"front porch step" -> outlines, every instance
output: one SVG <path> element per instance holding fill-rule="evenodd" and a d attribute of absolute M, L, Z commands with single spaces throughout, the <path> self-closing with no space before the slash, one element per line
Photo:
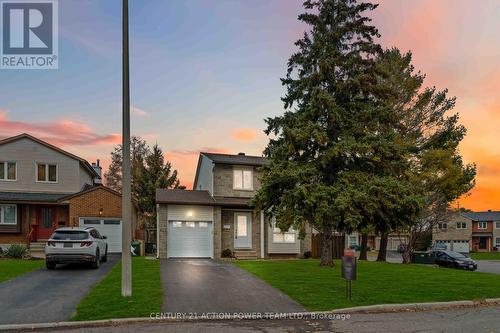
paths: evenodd
<path fill-rule="evenodd" d="M 257 251 L 249 250 L 238 250 L 233 252 L 236 259 L 245 260 L 259 259 L 258 258 L 258 256 Z"/>
<path fill-rule="evenodd" d="M 29 252 L 30 252 L 30 256 L 34 258 L 39 258 L 44 259 L 45 257 L 45 251 L 46 241 L 38 241 L 36 242 L 31 242 Z"/>

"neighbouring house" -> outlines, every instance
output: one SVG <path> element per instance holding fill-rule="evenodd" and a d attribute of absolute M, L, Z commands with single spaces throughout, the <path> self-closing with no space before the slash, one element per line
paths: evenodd
<path fill-rule="evenodd" d="M 399 246 L 402 244 L 407 244 L 408 240 L 408 235 L 400 233 L 393 232 L 395 233 L 390 233 L 388 237 L 387 248 L 388 251 L 398 251 Z M 345 248 L 356 248 L 361 246 L 361 234 L 357 232 L 353 232 L 353 233 L 346 235 L 345 244 Z M 380 242 L 381 238 L 379 235 L 371 234 L 371 232 L 368 236 L 368 247 L 372 250 L 380 251 Z"/>
<path fill-rule="evenodd" d="M 3 248 L 15 243 L 27 244 L 32 252 L 42 252 L 46 241 L 57 227 L 70 226 L 93 226 L 108 238 L 109 252 L 121 252 L 121 194 L 101 185 L 101 168 L 98 161 L 92 164 L 77 156 L 28 134 L 16 136 L 0 140 L 0 244 Z M 136 224 L 136 215 L 134 211 L 133 228 Z"/>
<path fill-rule="evenodd" d="M 485 211 L 481 212 L 457 212 L 451 215 L 450 218 L 436 225 L 433 230 L 433 243 L 442 243 L 446 245 L 448 249 L 459 252 L 488 252 L 497 251 L 500 247 L 500 211 Z"/>
<path fill-rule="evenodd" d="M 305 239 L 300 240 L 297 231 L 293 230 L 282 231 L 274 225 L 273 219 L 262 212 L 256 212 L 248 203 L 260 187 L 259 168 L 268 162 L 264 157 L 250 156 L 240 153 L 236 155 L 208 153 L 202 152 L 199 157 L 195 178 L 192 190 L 168 189 L 158 189 L 156 193 L 157 210 L 158 254 L 160 258 L 181 257 L 195 257 L 220 258 L 223 251 L 228 250 L 238 258 L 266 258 L 299 257 L 306 251 L 311 251 L 311 227 L 307 227 Z"/>

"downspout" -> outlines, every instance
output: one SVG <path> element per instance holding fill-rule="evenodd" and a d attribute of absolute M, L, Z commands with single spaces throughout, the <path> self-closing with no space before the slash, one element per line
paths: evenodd
<path fill-rule="evenodd" d="M 260 258 L 263 259 L 265 254 L 264 247 L 265 242 L 264 241 L 264 230 L 265 232 L 264 223 L 264 213 L 262 209 L 260 212 Z"/>
<path fill-rule="evenodd" d="M 156 235 L 157 237 L 156 242 L 156 252 L 157 250 L 156 258 L 159 259 L 159 250 L 160 252 L 159 243 L 160 243 L 159 240 L 160 229 L 159 226 L 159 213 L 160 205 L 158 204 L 156 204 L 156 228 L 157 226 Z"/>

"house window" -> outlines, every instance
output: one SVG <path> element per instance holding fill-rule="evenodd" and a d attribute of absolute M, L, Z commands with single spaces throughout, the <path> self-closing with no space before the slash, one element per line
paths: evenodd
<path fill-rule="evenodd" d="M 500 237 L 498 238 L 496 238 L 496 240 L 495 247 L 500 248 Z"/>
<path fill-rule="evenodd" d="M 183 226 L 183 222 L 179 221 L 174 221 L 172 224 L 173 227 L 175 228 L 179 228 Z"/>
<path fill-rule="evenodd" d="M 448 224 L 446 223 L 438 223 L 438 228 L 442 230 L 447 230 L 448 226 Z"/>
<path fill-rule="evenodd" d="M 36 178 L 38 182 L 57 182 L 57 165 L 53 164 L 37 163 L 37 168 L 36 170 L 37 174 L 37 178 Z"/>
<path fill-rule="evenodd" d="M 500 229 L 500 222 L 498 221 L 496 222 L 495 223 L 495 227 L 496 229 Z"/>
<path fill-rule="evenodd" d="M 478 229 L 487 229 L 487 222 L 478 222 Z"/>
<path fill-rule="evenodd" d="M 17 180 L 17 164 L 14 162 L 1 162 L 0 160 L 0 180 L 13 181 Z"/>
<path fill-rule="evenodd" d="M 457 222 L 456 227 L 456 229 L 466 229 L 467 227 L 467 223 L 465 222 Z"/>
<path fill-rule="evenodd" d="M 253 190 L 253 183 L 252 170 L 248 169 L 234 169 L 233 172 L 233 187 L 234 189 L 245 190 Z"/>
<path fill-rule="evenodd" d="M 272 239 L 273 243 L 295 243 L 296 241 L 296 233 L 294 229 L 292 228 L 285 232 L 282 232 L 281 229 L 276 226 L 276 221 L 273 217 L 272 228 Z"/>
<path fill-rule="evenodd" d="M 17 206 L 15 205 L 0 205 L 0 224 L 9 225 L 16 225 L 17 223 Z"/>

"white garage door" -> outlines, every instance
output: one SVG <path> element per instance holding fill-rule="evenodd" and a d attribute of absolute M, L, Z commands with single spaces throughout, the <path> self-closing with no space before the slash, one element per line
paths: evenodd
<path fill-rule="evenodd" d="M 469 241 L 464 240 L 462 241 L 452 241 L 451 249 L 456 252 L 465 253 L 469 253 Z"/>
<path fill-rule="evenodd" d="M 167 235 L 167 257 L 211 258 L 213 254 L 212 222 L 194 221 L 169 221 Z"/>
<path fill-rule="evenodd" d="M 122 241 L 122 229 L 121 220 L 117 218 L 115 219 L 110 218 L 104 219 L 95 217 L 97 218 L 80 218 L 80 227 L 93 227 L 97 229 L 100 234 L 107 237 L 108 251 L 110 253 L 121 253 Z"/>

